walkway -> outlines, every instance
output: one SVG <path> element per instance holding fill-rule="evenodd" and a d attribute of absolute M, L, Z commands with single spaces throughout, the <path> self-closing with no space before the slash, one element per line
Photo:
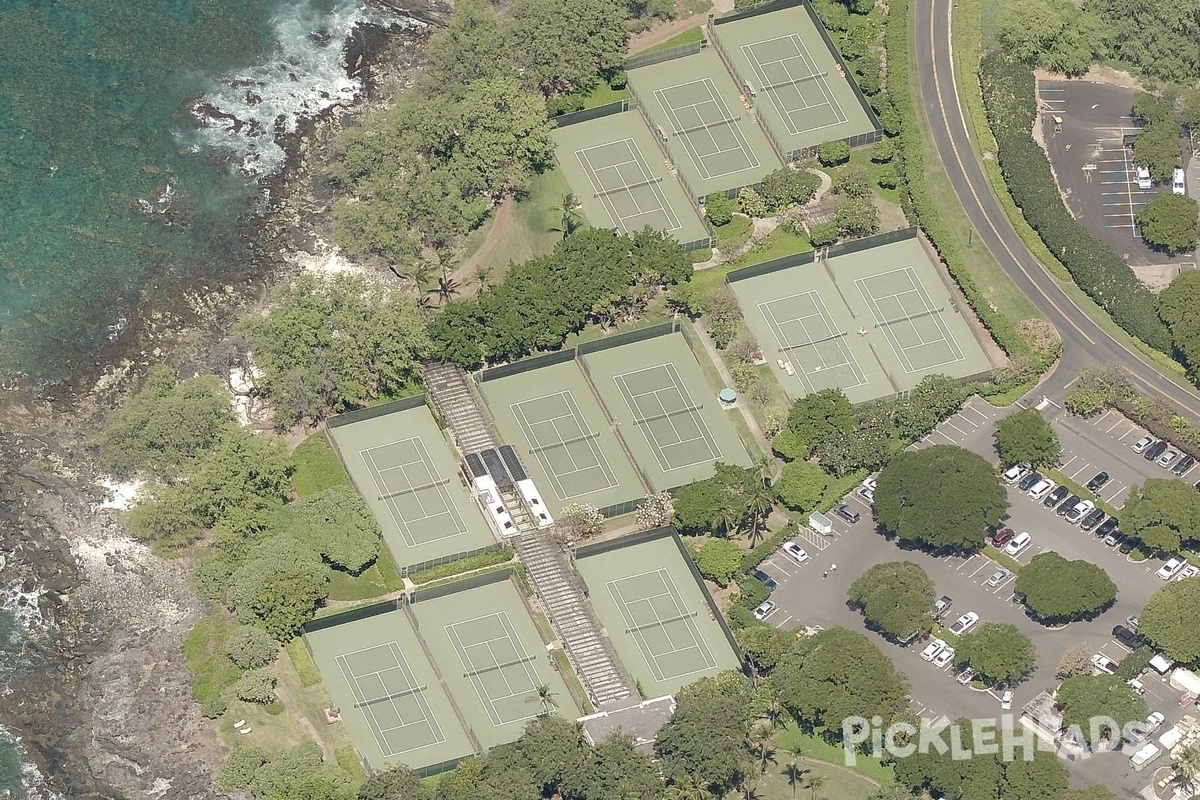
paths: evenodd
<path fill-rule="evenodd" d="M 696 334 L 725 384 L 731 387 L 736 385 L 728 369 L 724 363 L 711 339 L 698 321 L 694 320 L 690 322 Z M 736 406 L 745 420 L 757 444 L 763 453 L 770 454 L 772 450 L 770 443 L 764 434 L 747 406 L 744 398 L 739 394 Z"/>
<path fill-rule="evenodd" d="M 500 443 L 489 418 L 479 405 L 468 383 L 469 379 L 464 371 L 452 365 L 443 364 L 427 367 L 423 374 L 424 382 L 435 405 L 443 416 L 461 452 L 465 455 L 499 447 Z"/>

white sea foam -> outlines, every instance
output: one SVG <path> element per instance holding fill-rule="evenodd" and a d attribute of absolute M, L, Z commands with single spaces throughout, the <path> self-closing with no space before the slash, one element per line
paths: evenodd
<path fill-rule="evenodd" d="M 23 794 L 17 796 L 22 800 L 63 800 L 62 796 L 51 791 L 46 785 L 45 778 L 33 763 L 23 760 L 21 764 L 22 786 Z M 24 758 L 26 755 L 23 747 L 20 738 L 4 727 L 0 725 L 0 740 L 11 743 L 16 745 L 18 756 Z M 0 798 L 6 800 L 10 796 L 5 792 L 0 792 Z"/>
<path fill-rule="evenodd" d="M 191 144 L 193 150 L 212 149 L 231 152 L 240 158 L 243 172 L 256 176 L 273 174 L 284 165 L 285 153 L 276 141 L 276 133 L 294 133 L 300 120 L 315 116 L 337 104 L 353 101 L 361 90 L 361 82 L 348 76 L 343 63 L 344 48 L 355 27 L 361 24 L 419 26 L 424 23 L 388 13 L 357 0 L 342 0 L 327 14 L 321 14 L 304 1 L 288 7 L 272 20 L 276 42 L 272 56 L 219 79 L 192 108 L 202 127 Z"/>

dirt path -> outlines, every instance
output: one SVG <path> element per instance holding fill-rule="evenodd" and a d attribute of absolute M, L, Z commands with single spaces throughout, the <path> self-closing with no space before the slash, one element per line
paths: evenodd
<path fill-rule="evenodd" d="M 735 387 L 734 380 L 719 355 L 710 337 L 698 321 L 692 321 L 691 325 L 709 357 L 715 366 L 723 381 L 730 387 Z M 745 420 L 756 442 L 763 453 L 768 454 L 772 452 L 770 444 L 746 404 L 744 398 L 739 394 L 736 406 Z"/>
<path fill-rule="evenodd" d="M 512 223 L 515 203 L 511 197 L 505 197 L 495 211 L 495 220 L 484 241 L 477 251 L 459 265 L 452 276 L 453 280 L 464 286 L 477 269 L 479 264 L 488 258 L 506 234 Z"/>

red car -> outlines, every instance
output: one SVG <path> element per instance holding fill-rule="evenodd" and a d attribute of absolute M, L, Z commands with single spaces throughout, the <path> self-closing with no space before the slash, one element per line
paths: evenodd
<path fill-rule="evenodd" d="M 998 548 L 1002 547 L 1015 536 L 1015 532 L 1012 528 L 1004 527 L 995 532 L 991 538 L 991 543 L 994 547 Z"/>

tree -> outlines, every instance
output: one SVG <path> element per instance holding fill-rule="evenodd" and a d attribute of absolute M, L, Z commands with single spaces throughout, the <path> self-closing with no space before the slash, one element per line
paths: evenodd
<path fill-rule="evenodd" d="M 715 192 L 707 196 L 705 204 L 705 212 L 708 219 L 715 226 L 727 225 L 731 220 L 734 210 L 734 202 L 727 197 L 724 192 Z"/>
<path fill-rule="evenodd" d="M 581 541 L 595 537 L 603 531 L 604 518 L 597 507 L 588 503 L 571 503 L 562 508 L 556 520 L 556 525 L 559 533 L 566 541 Z"/>
<path fill-rule="evenodd" d="M 1169 657 L 1181 663 L 1192 663 L 1200 659 L 1200 627 L 1194 623 L 1200 615 L 1200 580 L 1171 581 L 1154 593 L 1139 616 L 1139 631 Z"/>
<path fill-rule="evenodd" d="M 768 211 L 778 212 L 792 206 L 802 205 L 812 198 L 820 184 L 820 178 L 811 172 L 794 170 L 785 167 L 767 174 L 761 180 L 761 195 Z"/>
<path fill-rule="evenodd" d="M 796 742 L 786 748 L 790 758 L 787 771 L 788 782 L 791 787 L 793 799 L 795 797 L 798 786 L 806 770 L 800 769 L 800 762 L 804 752 L 804 747 Z"/>
<path fill-rule="evenodd" d="M 923 546 L 937 552 L 977 552 L 982 546 L 985 531 L 998 525 L 1008 508 L 1008 499 L 990 464 L 980 456 L 955 446 L 937 445 L 917 451 L 902 451 L 881 471 L 874 496 L 876 521 L 888 534 L 907 544 Z"/>
<path fill-rule="evenodd" d="M 973 753 L 970 759 L 955 758 L 956 750 L 948 748 L 942 753 L 936 746 L 923 749 L 908 757 L 896 759 L 894 765 L 898 784 L 922 796 L 954 798 L 961 800 L 982 800 L 1000 797 L 1006 800 L 1044 800 L 1066 790 L 1068 778 L 1066 770 L 1053 752 L 1037 749 L 1023 753 L 1018 749 L 1010 760 L 1002 759 L 1003 751 L 999 747 L 990 753 Z M 939 738 L 966 743 L 972 741 L 972 723 L 968 720 L 958 720 Z"/>
<path fill-rule="evenodd" d="M 496 53 L 513 53 L 509 31 L 501 22 L 492 4 L 486 0 L 462 0 L 456 3 L 446 29 L 433 36 L 428 45 L 429 74 L 426 82 L 431 90 L 443 92 L 459 92 L 475 81 L 496 76 L 512 65 L 505 60 L 497 58 Z"/>
<path fill-rule="evenodd" d="M 1094 668 L 1090 658 L 1092 650 L 1086 643 L 1081 643 L 1071 647 L 1061 655 L 1056 675 L 1060 679 L 1081 675 L 1088 675 L 1092 673 Z"/>
<path fill-rule="evenodd" d="M 1106 716 L 1121 726 L 1131 722 L 1144 720 L 1149 712 L 1145 700 L 1120 677 L 1113 675 L 1078 676 L 1065 679 L 1057 690 L 1057 703 L 1063 713 L 1063 724 L 1065 728 L 1078 727 L 1084 739 L 1094 744 L 1103 739 L 1114 740 L 1114 736 L 1119 738 L 1121 732 L 1104 729 L 1092 730 L 1092 720 Z M 1098 738 L 1092 739 L 1094 733 Z"/>
<path fill-rule="evenodd" d="M 814 773 L 808 777 L 808 787 L 811 791 L 813 800 L 816 800 L 817 792 L 824 787 L 826 780 L 824 776 L 820 774 Z"/>
<path fill-rule="evenodd" d="M 593 85 L 599 74 L 618 66 L 624 61 L 627 46 L 626 9 L 623 4 L 606 0 L 568 0 L 561 2 L 546 0 L 514 0 L 510 9 L 513 50 L 508 52 L 518 55 L 525 82 L 550 97 Z M 489 55 L 493 59 L 502 59 L 504 50 Z"/>
<path fill-rule="evenodd" d="M 401 765 L 385 770 L 372 772 L 358 789 L 357 800 L 428 800 L 430 793 L 417 774 L 408 766 Z"/>
<path fill-rule="evenodd" d="M 815 247 L 822 247 L 831 245 L 837 242 L 839 236 L 839 232 L 837 224 L 831 221 L 817 223 L 811 226 L 809 236 L 810 240 Z"/>
<path fill-rule="evenodd" d="M 539 788 L 559 786 L 568 776 L 586 768 L 590 747 L 584 739 L 582 727 L 577 722 L 553 715 L 546 715 L 531 721 L 517 740 L 511 746 L 522 756 Z"/>
<path fill-rule="evenodd" d="M 1195 200 L 1189 197 L 1163 193 L 1151 199 L 1138 213 L 1136 218 L 1141 230 L 1143 239 L 1152 245 L 1162 249 L 1171 254 L 1194 250 L 1200 237 L 1200 207 Z"/>
<path fill-rule="evenodd" d="M 1007 467 L 1020 463 L 1028 463 L 1037 468 L 1057 464 L 1062 454 L 1062 449 L 1056 432 L 1037 409 L 1029 408 L 1010 415 L 998 421 L 994 435 L 995 445 L 1003 466 Z"/>
<path fill-rule="evenodd" d="M 1174 346 L 1188 366 L 1191 377 L 1195 380 L 1200 374 L 1200 315 L 1195 314 L 1195 309 L 1200 306 L 1200 271 L 1191 270 L 1182 272 L 1159 295 L 1158 314 L 1171 330 Z"/>
<path fill-rule="evenodd" d="M 535 689 L 535 693 L 528 698 L 526 702 L 536 702 L 540 704 L 542 717 L 548 715 L 551 710 L 559 707 L 556 697 L 557 693 L 553 691 L 549 684 L 540 684 Z"/>
<path fill-rule="evenodd" d="M 710 790 L 728 788 L 745 760 L 745 742 L 750 730 L 747 708 L 751 697 L 751 686 L 741 675 L 729 677 L 704 678 L 682 689 L 676 699 L 676 709 L 670 720 L 658 731 L 655 746 L 656 753 L 661 760 L 663 772 L 673 783 L 687 776 Z"/>
<path fill-rule="evenodd" d="M 777 496 L 782 504 L 791 510 L 804 511 L 813 510 L 823 495 L 829 483 L 829 476 L 819 465 L 806 461 L 792 461 L 784 465 L 779 479 L 775 486 Z"/>
<path fill-rule="evenodd" d="M 101 444 L 105 458 L 111 468 L 122 476 L 144 471 L 172 481 L 202 454 L 214 446 L 235 423 L 231 408 L 232 396 L 216 376 L 202 376 L 179 382 L 175 372 L 167 366 L 151 366 L 142 385 L 109 419 L 103 430 Z"/>
<path fill-rule="evenodd" d="M 582 220 L 579 214 L 580 206 L 579 200 L 574 193 L 565 193 L 562 198 L 561 204 L 556 208 L 560 215 L 560 220 L 558 229 L 564 239 L 580 228 Z"/>
<path fill-rule="evenodd" d="M 849 400 L 841 390 L 834 388 L 811 393 L 795 401 L 790 409 L 785 430 L 787 438 L 778 437 L 774 445 L 785 458 L 803 460 L 831 442 L 848 435 L 854 430 L 856 422 Z"/>
<path fill-rule="evenodd" d="M 894 139 L 881 139 L 872 146 L 871 151 L 871 160 L 875 163 L 889 163 L 894 159 L 896 152 L 896 147 Z"/>
<path fill-rule="evenodd" d="M 1036 653 L 1032 641 L 1011 624 L 985 623 L 974 631 L 960 638 L 955 649 L 956 662 L 968 664 L 985 681 L 991 683 L 1012 684 L 1020 680 L 1032 670 L 1036 660 Z"/>
<path fill-rule="evenodd" d="M 1135 140 L 1133 146 L 1133 155 L 1137 163 L 1148 168 L 1153 178 L 1158 181 L 1165 181 L 1170 179 L 1175 168 L 1182 166 L 1181 159 L 1182 145 L 1179 124 L 1172 118 L 1145 127 Z"/>
<path fill-rule="evenodd" d="M 249 602 L 248 611 L 261 621 L 266 630 L 282 642 L 286 642 L 298 635 L 303 624 L 312 619 L 319 604 L 327 595 L 327 582 L 315 577 L 309 572 L 302 570 L 295 570 L 267 576 L 261 583 L 259 590 Z"/>
<path fill-rule="evenodd" d="M 714 476 L 706 480 L 694 482 L 677 490 L 673 523 L 684 533 L 695 533 L 711 531 L 725 535 L 734 535 L 748 519 L 751 513 L 745 499 L 755 491 L 755 483 L 760 482 L 753 470 L 716 461 Z"/>
<path fill-rule="evenodd" d="M 275 701 L 275 676 L 270 670 L 262 668 L 246 670 L 234 686 L 234 693 L 240 700 L 260 704 L 266 704 Z"/>
<path fill-rule="evenodd" d="M 1117 590 L 1115 584 L 1101 567 L 1085 560 L 1068 560 L 1053 551 L 1035 556 L 1019 573 L 1014 585 L 1015 591 L 1024 595 L 1027 608 L 1040 620 L 1053 624 L 1060 624 L 1083 618 L 1089 618 L 1110 606 L 1116 600 Z"/>
<path fill-rule="evenodd" d="M 905 561 L 878 564 L 867 570 L 850 586 L 848 593 L 851 606 L 862 611 L 868 626 L 895 640 L 904 640 L 911 636 L 929 632 L 933 623 L 928 615 L 935 596 L 935 584 L 917 564 Z"/>
<path fill-rule="evenodd" d="M 1171 754 L 1176 783 L 1186 796 L 1195 796 L 1195 780 L 1200 771 L 1200 752 L 1189 746 L 1176 748 Z"/>
<path fill-rule="evenodd" d="M 864 197 L 869 195 L 871 190 L 871 180 L 865 168 L 858 166 L 852 166 L 846 168 L 832 184 L 835 192 L 851 197 Z"/>
<path fill-rule="evenodd" d="M 640 530 L 647 530 L 662 527 L 670 524 L 672 518 L 674 498 L 669 492 L 659 492 L 648 495 L 635 513 L 635 519 Z"/>
<path fill-rule="evenodd" d="M 850 238 L 859 238 L 873 234 L 879 229 L 879 211 L 871 197 L 845 197 L 838 205 L 834 213 L 832 220 L 841 235 Z"/>
<path fill-rule="evenodd" d="M 723 587 L 727 586 L 733 575 L 740 570 L 741 566 L 742 549 L 733 542 L 727 539 L 708 539 L 699 549 L 694 552 L 694 560 L 701 574 Z"/>
<path fill-rule="evenodd" d="M 1173 479 L 1147 479 L 1141 487 L 1134 485 L 1119 515 L 1121 529 L 1128 535 L 1139 539 L 1148 547 L 1158 551 L 1176 552 L 1184 542 L 1195 538 L 1200 530 L 1200 495 L 1186 482 Z"/>
<path fill-rule="evenodd" d="M 850 159 L 850 148 L 848 143 L 843 140 L 834 140 L 823 143 L 818 146 L 817 153 L 818 159 L 823 166 L 834 166 L 844 163 Z"/>
<path fill-rule="evenodd" d="M 342 411 L 384 394 L 394 393 L 419 381 L 423 360 L 431 349 L 424 316 L 411 296 L 352 275 L 320 277 L 309 273 L 275 290 L 270 314 L 248 316 L 241 325 L 251 341 L 256 362 L 263 371 L 261 387 L 272 400 L 277 424 L 284 428 L 305 417 L 320 418 L 329 410 Z"/>
<path fill-rule="evenodd" d="M 269 756 L 263 749 L 250 745 L 240 745 L 232 749 L 215 780 L 215 785 L 218 791 L 228 793 L 248 787 L 256 771 L 269 761 Z"/>
<path fill-rule="evenodd" d="M 766 217 L 769 211 L 766 201 L 753 187 L 744 187 L 738 192 L 737 201 L 738 210 L 743 214 L 752 219 Z"/>
<path fill-rule="evenodd" d="M 367 504 L 353 487 L 348 485 L 336 485 L 306 498 L 291 506 L 293 524 L 288 528 L 296 538 L 307 543 L 333 566 L 353 574 L 358 574 L 375 561 L 379 550 L 381 533 L 377 520 Z"/>
<path fill-rule="evenodd" d="M 801 640 L 783 658 L 772 674 L 772 682 L 779 688 L 784 705 L 804 725 L 827 728 L 828 736 L 840 736 L 842 720 L 854 716 L 869 718 L 879 714 L 886 724 L 907 712 L 908 681 L 882 652 L 862 635 L 842 628 L 830 628 Z"/>
<path fill-rule="evenodd" d="M 226 651 L 230 661 L 243 669 L 252 669 L 265 666 L 273 661 L 278 652 L 279 644 L 261 627 L 249 625 L 240 625 L 232 631 L 226 643 Z"/>

